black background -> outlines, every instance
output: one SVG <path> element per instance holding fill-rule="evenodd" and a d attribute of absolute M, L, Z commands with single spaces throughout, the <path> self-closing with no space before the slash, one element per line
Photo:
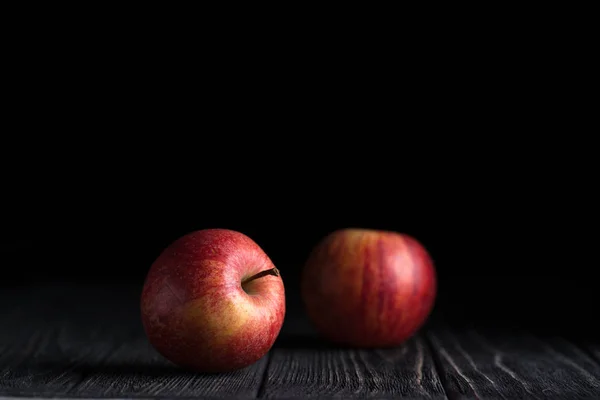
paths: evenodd
<path fill-rule="evenodd" d="M 314 138 L 271 131 L 265 134 L 204 131 L 193 139 L 180 141 L 157 135 L 154 143 L 147 138 L 130 141 L 108 141 L 94 148 L 70 143 L 75 148 L 37 160 L 31 155 L 3 192 L 8 196 L 3 227 L 2 285 L 7 286 L 69 282 L 84 285 L 105 285 L 107 292 L 115 284 L 141 285 L 152 262 L 174 239 L 193 230 L 218 227 L 239 230 L 254 239 L 270 256 L 282 272 L 293 312 L 299 312 L 298 282 L 302 266 L 312 247 L 326 234 L 338 228 L 357 227 L 394 230 L 415 236 L 428 249 L 436 264 L 440 289 L 435 311 L 443 318 L 469 323 L 522 324 L 544 329 L 589 331 L 598 300 L 593 264 L 587 256 L 593 230 L 583 201 L 587 188 L 576 175 L 566 174 L 564 161 L 540 150 L 540 143 L 491 138 L 482 140 L 474 131 L 461 138 L 401 128 L 382 135 L 383 127 L 365 125 L 336 135 L 319 132 Z M 141 142 L 155 147 L 143 150 Z"/>
<path fill-rule="evenodd" d="M 302 265 L 313 246 L 330 231 L 349 226 L 393 230 L 410 234 L 422 242 L 435 260 L 439 279 L 439 293 L 436 309 L 444 318 L 474 322 L 503 321 L 551 329 L 568 328 L 587 330 L 594 324 L 598 301 L 595 255 L 597 163 L 588 123 L 592 105 L 574 89 L 586 86 L 578 74 L 553 73 L 544 63 L 526 62 L 526 52 L 501 60 L 478 52 L 477 65 L 468 54 L 453 54 L 457 66 L 413 63 L 409 73 L 387 70 L 373 75 L 325 66 L 293 75 L 271 71 L 263 81 L 242 73 L 235 65 L 211 65 L 226 80 L 193 71 L 166 76 L 119 55 L 119 68 L 100 58 L 64 72 L 34 64 L 15 64 L 16 86 L 4 111 L 6 131 L 2 140 L 1 286 L 7 287 L 68 281 L 83 285 L 141 285 L 153 260 L 175 239 L 193 230 L 218 227 L 238 230 L 250 236 L 267 252 L 282 272 L 291 303 L 298 303 L 297 286 Z"/>

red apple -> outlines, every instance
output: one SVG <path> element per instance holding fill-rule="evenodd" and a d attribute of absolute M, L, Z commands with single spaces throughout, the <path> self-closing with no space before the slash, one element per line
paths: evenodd
<path fill-rule="evenodd" d="M 149 341 L 159 353 L 172 362 L 184 368 L 201 372 L 225 372 L 245 367 L 257 361 L 269 351 L 280 331 L 285 316 L 285 296 L 283 282 L 278 270 L 264 251 L 249 237 L 239 232 L 223 229 L 207 229 L 193 232 L 181 237 L 165 249 L 153 263 L 146 278 L 141 297 L 141 313 L 143 325 Z"/>
<path fill-rule="evenodd" d="M 433 308 L 437 287 L 436 274 L 432 260 L 423 245 L 408 235 L 395 232 L 370 229 L 342 229 L 329 234 L 315 246 L 304 267 L 301 284 L 301 291 L 307 314 L 317 330 L 329 340 L 346 345 L 371 348 L 397 346 L 414 334 L 425 322 Z"/>

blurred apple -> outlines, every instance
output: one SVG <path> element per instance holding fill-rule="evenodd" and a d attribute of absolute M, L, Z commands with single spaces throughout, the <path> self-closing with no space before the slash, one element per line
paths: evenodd
<path fill-rule="evenodd" d="M 301 292 L 308 316 L 318 331 L 331 341 L 346 345 L 361 347 L 386 347 L 397 346 L 413 335 L 425 322 L 433 307 L 437 289 L 436 274 L 432 260 L 423 245 L 408 235 L 395 232 L 369 229 L 341 229 L 328 235 L 319 242 L 311 253 L 304 267 L 301 284 Z"/>
<path fill-rule="evenodd" d="M 263 250 L 249 237 L 239 232 L 223 229 L 207 229 L 190 233 L 178 239 L 164 250 L 152 265 L 145 281 L 141 298 L 141 313 L 144 329 L 151 344 L 167 359 L 185 368 L 202 372 L 225 372 L 245 367 L 257 361 L 269 351 L 280 331 L 285 316 L 285 298 L 283 282 L 278 270 Z"/>

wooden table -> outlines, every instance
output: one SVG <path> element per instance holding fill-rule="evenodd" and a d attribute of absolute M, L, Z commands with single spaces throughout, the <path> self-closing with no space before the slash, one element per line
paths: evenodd
<path fill-rule="evenodd" d="M 344 349 L 329 345 L 318 338 L 295 303 L 290 308 L 281 335 L 271 352 L 249 368 L 227 374 L 205 375 L 182 371 L 165 360 L 153 350 L 145 338 L 139 318 L 138 301 L 140 288 L 116 285 L 109 290 L 105 287 L 64 285 L 4 289 L 0 296 L 0 397 L 107 398 L 334 398 L 487 399 L 572 399 L 600 399 L 600 347 L 596 341 L 575 342 L 565 337 L 542 335 L 516 329 L 505 332 L 474 327 L 467 329 L 431 322 L 403 346 L 394 349 L 376 350 Z"/>

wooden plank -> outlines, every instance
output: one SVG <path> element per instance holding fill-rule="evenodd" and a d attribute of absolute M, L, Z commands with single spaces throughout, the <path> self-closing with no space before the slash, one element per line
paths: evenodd
<path fill-rule="evenodd" d="M 290 318 L 286 322 L 280 338 L 272 352 L 264 387 L 259 396 L 266 398 L 278 398 L 339 397 L 343 398 L 364 397 L 390 398 L 395 397 L 418 399 L 446 399 L 442 385 L 435 370 L 434 364 L 427 343 L 418 335 L 399 348 L 370 350 L 331 347 L 320 340 L 313 332 L 309 332 L 306 322 L 300 322 Z"/>
<path fill-rule="evenodd" d="M 582 340 L 580 338 L 577 343 L 579 343 L 582 348 L 598 363 L 600 364 L 600 341 L 597 339 L 593 340 L 587 339 Z M 595 337 L 600 338 L 600 333 Z"/>
<path fill-rule="evenodd" d="M 126 288 L 83 288 L 63 287 L 56 290 L 16 291 L 0 305 L 0 326 L 10 329 L 0 329 L 0 396 L 118 398 L 139 397 L 184 397 L 209 398 L 225 396 L 229 398 L 256 398 L 267 363 L 267 356 L 245 369 L 226 374 L 202 375 L 181 370 L 164 359 L 150 346 L 143 332 L 138 309 L 139 299 L 137 291 Z"/>
<path fill-rule="evenodd" d="M 455 331 L 448 329 L 437 329 L 433 331 L 428 331 L 426 337 L 430 340 L 446 392 L 450 399 L 530 399 L 600 398 L 600 366 L 586 353 L 570 342 L 559 337 L 539 337 L 523 332 L 512 331 L 501 335 L 489 332 L 465 331 Z"/>
<path fill-rule="evenodd" d="M 31 292 L 20 289 L 2 291 L 0 303 L 0 342 L 0 395 L 11 396 L 22 396 L 53 395 L 74 386 L 82 376 L 70 368 L 80 358 L 80 354 L 74 354 L 68 350 L 71 340 L 75 340 L 67 326 L 61 327 L 60 321 L 55 313 L 58 295 L 41 289 L 32 297 Z"/>
<path fill-rule="evenodd" d="M 600 334 L 599 332 L 596 336 L 596 340 L 585 339 L 581 342 L 583 342 L 582 346 L 587 350 L 596 361 L 600 363 Z"/>
<path fill-rule="evenodd" d="M 180 397 L 209 398 L 222 396 L 240 398 L 256 398 L 266 366 L 268 355 L 264 357 L 256 363 L 244 369 L 229 373 L 219 374 L 200 374 L 182 370 L 167 361 L 154 351 L 144 337 L 140 336 L 122 344 L 101 363 L 93 367 L 80 384 L 70 390 L 69 394 L 78 397 L 132 397 L 136 396 L 155 397 Z"/>
<path fill-rule="evenodd" d="M 103 297 L 94 297 L 102 292 L 69 286 L 20 288 L 4 291 L 0 300 L 0 325 L 7 328 L 0 331 L 0 341 L 5 348 L 0 357 L 0 395 L 25 396 L 59 396 L 66 393 L 81 381 L 89 367 L 107 355 L 113 344 L 96 340 L 107 335 L 114 326 L 106 322 L 124 317 L 123 307 L 115 307 L 114 303 L 123 303 L 121 293 L 106 292 L 105 296 L 110 297 L 109 301 L 103 302 Z M 122 339 L 123 335 L 119 334 L 117 340 Z"/>

